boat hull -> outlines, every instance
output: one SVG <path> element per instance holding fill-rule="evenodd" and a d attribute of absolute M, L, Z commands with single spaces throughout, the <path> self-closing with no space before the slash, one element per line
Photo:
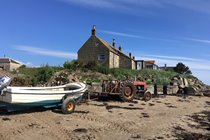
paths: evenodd
<path fill-rule="evenodd" d="M 1 96 L 1 101 L 9 104 L 17 104 L 29 106 L 40 106 L 48 104 L 54 104 L 59 103 L 63 100 L 61 99 L 66 95 L 64 94 L 53 94 L 49 95 L 41 94 L 20 94 L 10 93 L 6 93 L 5 96 Z"/>
<path fill-rule="evenodd" d="M 76 101 L 78 101 L 82 96 L 87 89 L 86 85 L 82 83 L 73 83 L 71 84 L 62 86 L 52 87 L 6 87 L 8 88 L 4 90 L 2 95 L 0 97 L 0 101 L 2 101 L 11 111 L 11 108 L 31 107 L 35 107 L 42 106 L 46 107 L 47 106 L 54 106 L 61 105 L 63 100 L 66 96 L 70 97 Z"/>

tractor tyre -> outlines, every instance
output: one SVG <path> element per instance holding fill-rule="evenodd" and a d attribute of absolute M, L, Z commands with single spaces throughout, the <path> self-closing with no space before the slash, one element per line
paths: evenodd
<path fill-rule="evenodd" d="M 146 102 L 150 100 L 152 98 L 152 94 L 148 91 L 149 92 L 144 93 L 144 101 L 146 101 Z"/>
<path fill-rule="evenodd" d="M 121 88 L 120 86 L 120 96 L 123 101 L 129 102 L 133 100 L 135 98 L 136 94 L 136 90 L 134 85 L 132 84 L 134 83 L 129 82 L 125 82 Z"/>

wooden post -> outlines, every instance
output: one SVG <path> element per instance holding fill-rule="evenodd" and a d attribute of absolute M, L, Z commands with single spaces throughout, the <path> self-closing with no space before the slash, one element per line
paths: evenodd
<path fill-rule="evenodd" d="M 157 88 L 157 84 L 154 84 L 154 95 L 157 96 L 158 94 Z"/>

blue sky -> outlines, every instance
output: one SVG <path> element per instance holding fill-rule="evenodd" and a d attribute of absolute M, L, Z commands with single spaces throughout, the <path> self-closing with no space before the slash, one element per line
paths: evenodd
<path fill-rule="evenodd" d="M 4 56 L 14 58 L 30 66 L 39 66 L 47 63 L 51 65 L 62 65 L 67 60 L 71 60 L 77 58 L 77 51 L 85 42 L 89 38 L 92 25 L 96 25 L 97 31 L 97 36 L 112 44 L 112 39 L 115 38 L 117 47 L 121 44 L 125 53 L 131 52 L 138 59 L 155 59 L 157 63 L 162 67 L 165 63 L 169 66 L 175 66 L 178 62 L 182 62 L 190 67 L 194 75 L 198 77 L 207 84 L 210 84 L 210 4 L 210 0 L 5 0 L 7 1 L 0 0 L 0 57 Z"/>

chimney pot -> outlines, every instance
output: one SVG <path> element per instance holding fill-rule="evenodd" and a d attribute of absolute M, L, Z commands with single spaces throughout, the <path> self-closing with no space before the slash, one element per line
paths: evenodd
<path fill-rule="evenodd" d="M 120 43 L 119 50 L 120 51 L 122 51 L 122 45 Z"/>
<path fill-rule="evenodd" d="M 96 34 L 96 25 L 93 25 L 92 31 L 92 35 L 95 36 Z"/>
<path fill-rule="evenodd" d="M 119 51 L 122 51 L 121 45 L 119 48 Z"/>
<path fill-rule="evenodd" d="M 129 55 L 130 59 L 132 55 L 130 52 Z"/>
<path fill-rule="evenodd" d="M 116 45 L 115 40 L 114 38 L 113 41 L 112 46 L 115 48 Z"/>
<path fill-rule="evenodd" d="M 133 56 L 134 61 L 135 59 L 135 57 Z"/>

